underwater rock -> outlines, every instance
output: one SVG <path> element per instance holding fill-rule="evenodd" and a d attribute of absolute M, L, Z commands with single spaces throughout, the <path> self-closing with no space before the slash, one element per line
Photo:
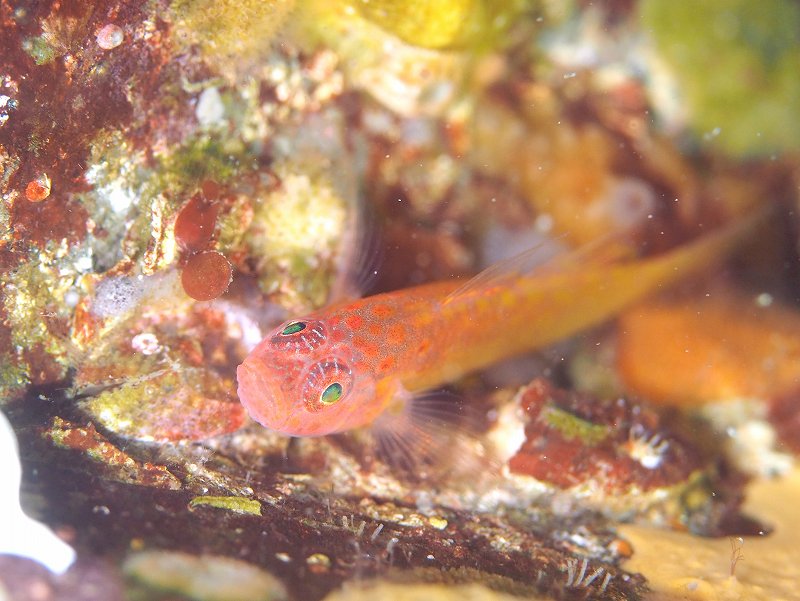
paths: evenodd
<path fill-rule="evenodd" d="M 69 571 L 62 575 L 54 575 L 35 562 L 17 557 L 0 555 L 0 599 L 7 601 L 120 601 L 126 600 L 125 587 L 117 570 L 107 562 L 95 558 L 82 560 L 73 565 Z"/>
<path fill-rule="evenodd" d="M 725 531 L 741 500 L 736 477 L 726 484 L 700 451 L 661 424 L 658 414 L 644 406 L 621 397 L 611 400 L 602 400 L 588 395 L 561 390 L 539 378 L 518 393 L 514 403 L 523 412 L 524 440 L 508 461 L 508 469 L 516 478 L 530 478 L 563 491 L 579 506 L 590 507 L 619 519 L 644 521 L 680 529 L 687 528 L 698 534 L 716 535 Z"/>
<path fill-rule="evenodd" d="M 279 580 L 265 571 L 245 562 L 226 557 L 217 557 L 208 555 L 194 556 L 185 553 L 162 551 L 140 551 L 129 556 L 123 563 L 123 571 L 130 577 L 154 590 L 172 593 L 187 597 L 196 601 L 238 601 L 244 599 L 255 601 L 284 601 L 287 597 L 287 592 Z"/>
<path fill-rule="evenodd" d="M 46 3 L 14 12 L 8 6 L 3 9 L 0 51 L 6 59 L 0 79 L 3 83 L 2 93 L 14 107 L 2 124 L 2 146 L 7 155 L 0 189 L 9 205 L 9 225 L 17 240 L 43 249 L 50 240 L 57 243 L 64 238 L 72 245 L 83 239 L 90 228 L 85 207 L 72 195 L 86 189 L 82 178 L 90 145 L 103 129 L 129 125 L 134 111 L 126 92 L 133 87 L 140 93 L 157 75 L 163 47 L 156 43 L 161 33 L 156 26 L 148 31 L 146 13 L 138 3 L 106 3 L 89 7 L 73 3 Z M 130 26 L 130 41 L 125 51 L 103 49 L 94 41 L 95 32 L 106 24 L 105 19 L 110 10 L 121 16 L 121 25 Z M 133 81 L 139 82 L 139 86 L 128 85 Z"/>
<path fill-rule="evenodd" d="M 111 443 L 90 424 L 86 427 L 80 427 L 56 416 L 44 436 L 52 441 L 56 446 L 80 452 L 92 461 L 98 464 L 101 471 L 107 479 L 118 482 L 176 490 L 181 487 L 179 480 L 163 466 L 139 462 Z"/>
<path fill-rule="evenodd" d="M 800 131 L 794 116 L 799 108 L 800 84 L 794 74 L 800 65 L 797 31 L 800 26 L 800 10 L 795 3 L 779 0 L 768 0 L 756 7 L 745 0 L 696 7 L 676 4 L 667 0 L 646 0 L 638 6 L 642 26 L 654 42 L 653 72 L 668 68 L 683 106 L 683 111 L 696 138 L 734 155 L 746 156 L 796 150 Z M 705 65 L 714 65 L 713 70 L 705 69 Z"/>
<path fill-rule="evenodd" d="M 300 165 L 293 164 L 277 165 L 275 171 L 281 186 L 261 195 L 250 227 L 247 233 L 248 254 L 257 258 L 256 268 L 261 289 L 282 305 L 299 312 L 323 305 L 328 298 L 332 287 L 342 241 L 352 234 L 345 231 L 349 223 L 349 211 L 355 199 L 343 197 L 337 187 L 337 176 L 323 167 L 313 166 L 304 160 Z"/>
<path fill-rule="evenodd" d="M 204 57 L 222 71 L 232 65 L 250 66 L 259 56 L 269 49 L 271 43 L 295 5 L 294 0 L 247 1 L 243 2 L 211 0 L 205 1 L 176 0 L 169 8 L 176 31 L 173 38 L 185 48 L 197 46 Z"/>
<path fill-rule="evenodd" d="M 596 478 L 597 493 L 619 495 L 633 485 L 640 494 L 655 488 L 668 487 L 685 480 L 701 465 L 698 454 L 661 428 L 657 414 L 624 398 L 606 401 L 557 389 L 543 380 L 536 380 L 518 394 L 517 402 L 525 415 L 526 424 L 525 441 L 508 463 L 512 472 L 528 474 L 565 489 Z"/>
<path fill-rule="evenodd" d="M 451 106 L 455 100 L 459 84 L 465 75 L 469 57 L 464 52 L 435 50 L 409 44 L 363 16 L 349 2 L 316 0 L 303 3 L 296 25 L 302 45 L 313 49 L 323 45 L 334 49 L 342 60 L 342 65 L 351 86 L 365 91 L 392 111 L 405 116 L 441 114 Z M 408 18 L 416 14 L 404 11 Z"/>
<path fill-rule="evenodd" d="M 480 170 L 497 176 L 511 164 L 516 175 L 511 182 L 520 195 L 528 201 L 538 214 L 547 216 L 551 228 L 557 233 L 565 233 L 573 244 L 580 245 L 615 232 L 629 235 L 650 227 L 664 215 L 661 201 L 644 173 L 638 176 L 630 170 L 625 174 L 615 172 L 616 165 L 629 164 L 641 168 L 643 163 L 630 156 L 631 149 L 619 143 L 618 138 L 603 128 L 590 124 L 573 123 L 558 111 L 563 110 L 558 100 L 549 91 L 533 87 L 519 95 L 535 102 L 535 110 L 517 114 L 501 104 L 487 102 L 476 110 L 471 128 L 474 148 L 470 158 Z"/>
<path fill-rule="evenodd" d="M 224 381 L 220 382 L 217 375 L 208 371 L 183 368 L 180 373 L 158 372 L 117 385 L 80 403 L 80 407 L 106 429 L 118 435 L 142 440 L 165 441 L 200 440 L 235 431 L 244 424 L 246 417 L 240 405 L 234 402 Z"/>
<path fill-rule="evenodd" d="M 78 361 L 74 382 L 78 395 L 88 397 L 79 401 L 78 406 L 106 429 L 118 435 L 130 438 L 161 441 L 199 440 L 234 431 L 241 427 L 246 419 L 244 410 L 233 396 L 233 371 L 239 342 L 230 337 L 231 330 L 224 314 L 218 310 L 196 308 L 184 311 L 177 308 L 177 313 L 154 313 L 128 323 L 125 327 L 117 326 Z"/>
<path fill-rule="evenodd" d="M 526 8 L 525 3 L 514 0 L 502 0 L 498 2 L 487 2 L 483 0 L 435 0 L 431 2 L 407 2 L 395 0 L 357 0 L 349 2 L 365 17 L 410 44 L 433 49 L 473 47 L 485 48 L 497 43 L 515 23 L 515 17 Z"/>

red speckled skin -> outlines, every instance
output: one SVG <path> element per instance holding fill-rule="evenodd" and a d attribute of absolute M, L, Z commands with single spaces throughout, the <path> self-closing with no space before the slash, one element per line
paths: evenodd
<path fill-rule="evenodd" d="M 488 278 L 479 277 L 462 289 L 457 281 L 428 284 L 334 306 L 300 320 L 306 328 L 290 335 L 282 334 L 289 321 L 260 343 L 237 369 L 240 400 L 253 418 L 264 426 L 294 436 L 319 436 L 369 424 L 395 400 L 442 384 L 504 359 L 554 342 L 607 319 L 632 302 L 718 259 L 748 228 L 739 223 L 666 254 L 647 259 L 610 263 L 607 258 L 565 261 L 563 270 L 551 269 L 520 275 L 495 269 Z M 321 403 L 322 393 L 333 381 L 342 384 L 342 397 L 328 406 Z"/>

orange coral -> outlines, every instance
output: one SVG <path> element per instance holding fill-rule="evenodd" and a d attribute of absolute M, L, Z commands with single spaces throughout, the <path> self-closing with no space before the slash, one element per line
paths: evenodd
<path fill-rule="evenodd" d="M 617 365 L 619 376 L 627 389 L 654 401 L 666 404 L 687 405 L 736 398 L 768 399 L 797 387 L 800 382 L 800 312 L 775 304 L 759 303 L 741 295 L 725 293 L 678 301 L 651 303 L 636 307 L 621 318 L 617 350 Z"/>

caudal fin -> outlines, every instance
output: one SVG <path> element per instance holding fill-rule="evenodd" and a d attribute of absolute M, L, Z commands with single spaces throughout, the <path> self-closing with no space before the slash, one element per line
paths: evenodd
<path fill-rule="evenodd" d="M 775 214 L 775 205 L 769 204 L 754 210 L 748 215 L 678 248 L 646 261 L 648 270 L 652 273 L 651 277 L 660 281 L 663 286 L 702 271 L 723 260 Z"/>

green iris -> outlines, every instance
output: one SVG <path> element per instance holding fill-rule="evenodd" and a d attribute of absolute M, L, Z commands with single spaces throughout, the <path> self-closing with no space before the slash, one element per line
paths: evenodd
<path fill-rule="evenodd" d="M 337 402 L 341 398 L 343 390 L 341 384 L 337 382 L 334 382 L 327 387 L 322 393 L 320 397 L 320 403 L 324 405 L 331 405 Z"/>
<path fill-rule="evenodd" d="M 287 336 L 294 334 L 303 330 L 306 328 L 306 324 L 303 322 L 293 322 L 288 325 L 282 330 L 281 335 Z"/>

